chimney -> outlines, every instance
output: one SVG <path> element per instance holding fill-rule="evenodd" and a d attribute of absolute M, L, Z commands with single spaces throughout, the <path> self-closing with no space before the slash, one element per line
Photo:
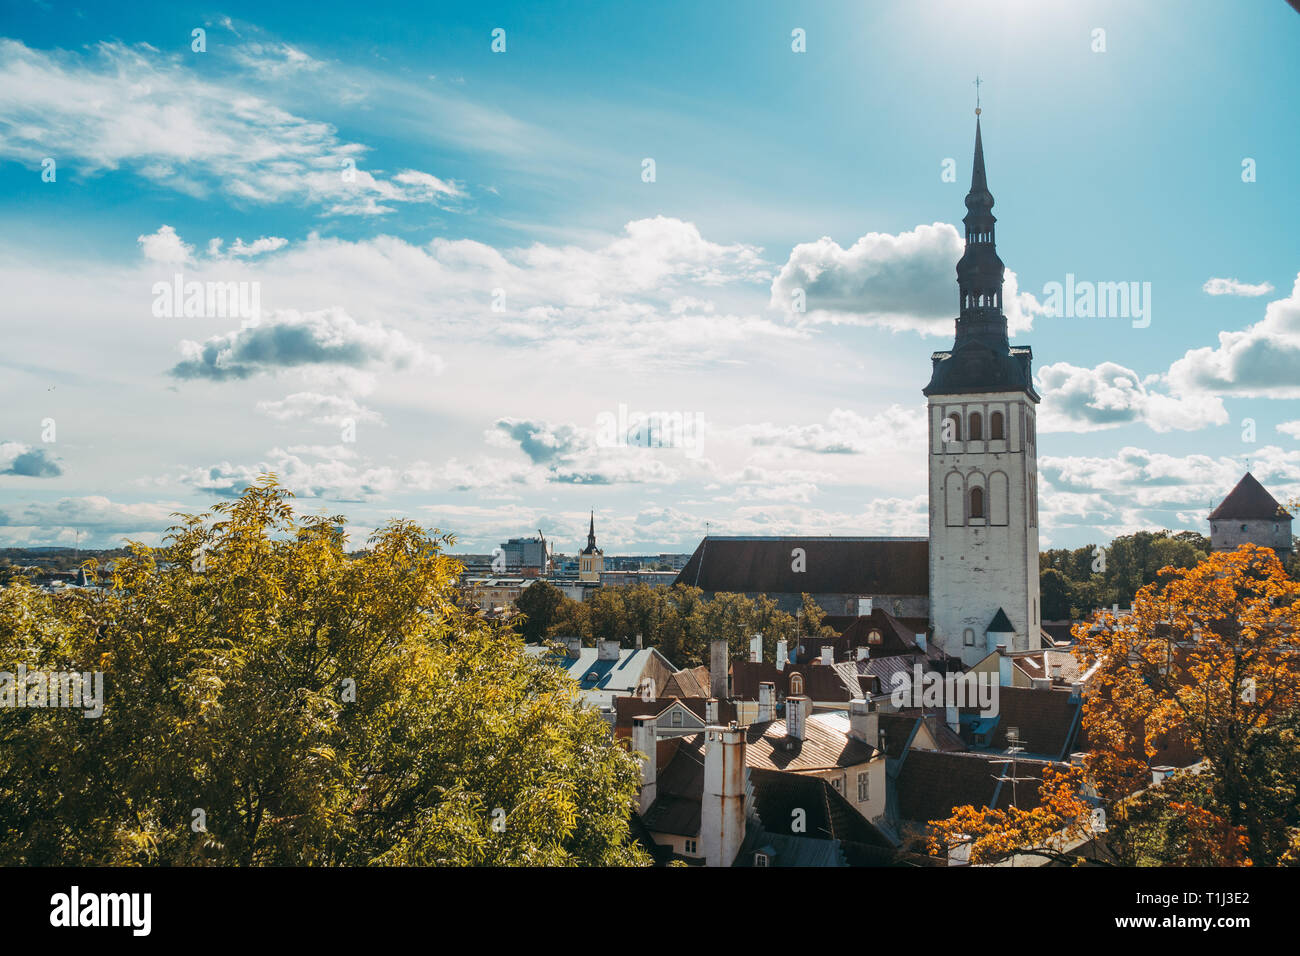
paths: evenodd
<path fill-rule="evenodd" d="M 873 599 L 870 597 L 860 597 L 858 603 L 858 616 L 868 616 L 872 614 L 873 608 Z"/>
<path fill-rule="evenodd" d="M 861 661 L 869 658 L 869 648 L 866 646 L 860 646 L 856 648 L 856 660 Z"/>
<path fill-rule="evenodd" d="M 802 741 L 805 736 L 805 730 L 806 720 L 811 708 L 811 701 L 805 696 L 786 696 L 786 721 L 787 739 L 794 741 Z"/>
<path fill-rule="evenodd" d="M 788 644 L 786 640 L 779 640 L 777 643 L 776 666 L 778 671 L 783 671 L 788 660 Z"/>
<path fill-rule="evenodd" d="M 1039 677 L 1035 677 L 1031 679 L 1033 690 L 1050 690 L 1052 686 L 1052 682 L 1050 678 Z"/>
<path fill-rule="evenodd" d="M 634 751 L 638 751 L 644 755 L 641 761 L 641 783 L 639 801 L 639 813 L 644 815 L 655 800 L 657 788 L 657 760 L 655 731 L 656 717 L 649 715 L 633 717 L 632 747 Z"/>
<path fill-rule="evenodd" d="M 711 642 L 710 649 L 710 696 L 719 700 L 728 698 L 728 647 L 726 639 L 716 639 Z"/>
<path fill-rule="evenodd" d="M 874 703 L 862 698 L 850 700 L 849 716 L 850 722 L 850 736 L 876 749 L 880 749 L 879 715 Z"/>
<path fill-rule="evenodd" d="M 996 649 L 999 656 L 999 682 L 1001 686 L 1012 686 L 1012 660 L 1007 654 L 1007 644 L 998 644 Z"/>
<path fill-rule="evenodd" d="M 719 703 L 717 699 L 711 697 L 706 700 L 706 710 L 705 719 L 706 725 L 716 725 L 719 721 Z"/>
<path fill-rule="evenodd" d="M 643 649 L 643 637 L 641 633 L 638 633 L 635 638 L 635 647 L 638 651 Z"/>
<path fill-rule="evenodd" d="M 774 719 L 775 687 L 774 682 L 763 682 L 759 684 L 757 723 L 769 722 Z"/>
<path fill-rule="evenodd" d="M 620 642 L 616 640 L 603 640 L 598 642 L 598 654 L 597 659 L 603 661 L 618 660 L 620 654 L 621 646 Z"/>
<path fill-rule="evenodd" d="M 563 640 L 566 647 L 566 653 L 568 657 L 576 659 L 580 656 L 582 648 L 582 637 L 565 637 Z"/>
<path fill-rule="evenodd" d="M 960 721 L 958 708 L 954 705 L 945 706 L 945 722 L 948 727 L 955 732 L 960 732 Z"/>
<path fill-rule="evenodd" d="M 915 642 L 917 645 L 923 652 L 928 651 L 927 642 L 927 637 L 925 633 L 917 633 L 915 636 Z"/>
<path fill-rule="evenodd" d="M 834 645 L 822 645 L 820 661 L 821 665 L 833 665 L 834 661 Z"/>
<path fill-rule="evenodd" d="M 745 824 L 745 800 L 747 779 L 744 731 L 733 725 L 729 727 L 710 726 L 705 729 L 706 743 L 703 793 L 701 803 L 701 847 L 706 865 L 711 867 L 732 866 L 744 838 Z"/>
<path fill-rule="evenodd" d="M 761 633 L 757 633 L 751 638 L 750 645 L 750 662 L 762 662 L 762 646 L 763 638 Z"/>

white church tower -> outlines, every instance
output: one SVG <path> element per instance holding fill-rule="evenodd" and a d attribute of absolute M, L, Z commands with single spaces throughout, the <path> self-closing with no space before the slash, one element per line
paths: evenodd
<path fill-rule="evenodd" d="M 965 251 L 957 266 L 961 303 L 953 349 L 933 354 L 932 378 L 923 392 L 929 400 L 929 576 L 932 641 L 970 666 L 1004 643 L 1012 651 L 1040 647 L 1039 551 L 1035 420 L 1038 401 L 1031 374 L 1032 349 L 1010 346 L 1002 298 L 1004 265 L 996 254 L 992 195 L 988 191 L 977 108 L 977 124 L 971 189 L 966 198 Z"/>

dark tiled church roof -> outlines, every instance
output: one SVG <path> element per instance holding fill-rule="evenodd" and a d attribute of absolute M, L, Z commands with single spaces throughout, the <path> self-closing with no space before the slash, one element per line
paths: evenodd
<path fill-rule="evenodd" d="M 1291 517 L 1288 513 L 1259 482 L 1251 473 L 1247 472 L 1244 476 L 1218 507 L 1208 516 L 1212 520 L 1224 519 L 1233 520 L 1266 520 Z"/>
<path fill-rule="evenodd" d="M 700 588 L 707 592 L 845 594 L 874 595 L 928 595 L 928 539 L 922 538 L 844 537 L 711 537 L 705 537 L 674 582 Z M 803 571 L 794 571 L 792 551 L 801 547 L 806 557 Z"/>

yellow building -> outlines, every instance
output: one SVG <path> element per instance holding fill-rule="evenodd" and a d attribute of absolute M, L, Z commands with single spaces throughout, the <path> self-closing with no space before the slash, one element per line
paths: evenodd
<path fill-rule="evenodd" d="M 579 560 L 579 582 L 599 582 L 601 573 L 603 569 L 603 551 L 597 548 L 594 530 L 594 510 L 592 513 L 587 545 L 580 553 Z"/>

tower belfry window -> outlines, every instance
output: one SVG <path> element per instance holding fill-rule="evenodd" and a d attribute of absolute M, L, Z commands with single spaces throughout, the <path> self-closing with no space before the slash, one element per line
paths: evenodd
<path fill-rule="evenodd" d="M 970 495 L 970 517 L 973 519 L 982 519 L 985 517 L 984 510 L 984 492 L 982 488 L 976 487 L 971 490 Z"/>
<path fill-rule="evenodd" d="M 969 422 L 970 440 L 975 441 L 982 440 L 982 415 L 978 412 L 973 412 L 969 417 Z"/>
<path fill-rule="evenodd" d="M 991 415 L 990 420 L 990 440 L 1000 440 L 1004 439 L 1004 417 L 1002 412 L 998 411 L 994 411 Z"/>

